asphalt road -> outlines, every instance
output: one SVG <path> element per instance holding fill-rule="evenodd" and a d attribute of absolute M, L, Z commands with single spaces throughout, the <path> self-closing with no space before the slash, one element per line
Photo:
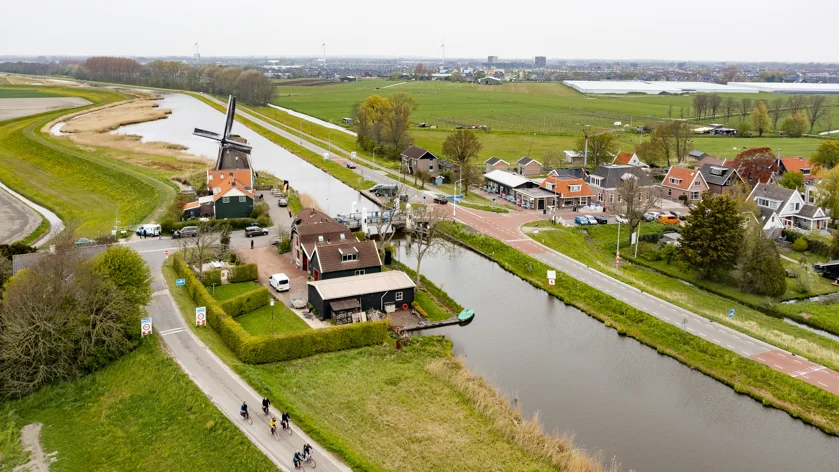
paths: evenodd
<path fill-rule="evenodd" d="M 178 248 L 175 240 L 150 238 L 126 243 L 141 254 L 150 267 L 154 278 L 152 285 L 154 292 L 153 299 L 146 309 L 153 320 L 153 329 L 164 341 L 170 353 L 188 375 L 230 421 L 234 423 L 280 470 L 293 470 L 292 459 L 295 450 L 301 450 L 305 441 L 313 446 L 317 470 L 336 471 L 351 471 L 295 426 L 292 418 L 293 436 L 282 434 L 279 441 L 269 434 L 268 418 L 261 412 L 261 396 L 247 384 L 214 354 L 191 330 L 174 301 L 162 276 L 162 264 L 165 260 L 164 249 L 173 252 Z M 232 243 L 237 249 L 247 250 L 250 242 L 238 230 L 234 235 Z M 243 401 L 247 401 L 254 422 L 251 426 L 240 417 L 239 408 Z M 253 240 L 261 246 L 270 244 L 270 238 L 260 237 Z M 272 407 L 272 413 L 279 418 L 280 412 Z"/>
<path fill-rule="evenodd" d="M 22 239 L 31 233 L 38 227 L 41 222 L 41 217 L 38 213 L 23 202 L 0 187 L 0 219 L 3 223 L 0 227 L 0 244 L 7 244 Z"/>

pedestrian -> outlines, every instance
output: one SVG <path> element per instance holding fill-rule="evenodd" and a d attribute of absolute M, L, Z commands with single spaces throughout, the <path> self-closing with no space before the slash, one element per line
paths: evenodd
<path fill-rule="evenodd" d="M 253 249 L 254 247 L 254 242 L 252 239 L 250 242 L 250 248 Z"/>
<path fill-rule="evenodd" d="M 143 239 L 147 238 L 147 233 L 146 229 L 143 229 L 143 231 L 142 235 Z"/>
<path fill-rule="evenodd" d="M 292 212 L 290 208 L 288 211 L 289 218 L 293 217 L 292 216 Z"/>
<path fill-rule="evenodd" d="M 427 205 L 426 198 L 428 197 L 424 196 L 423 197 L 423 205 Z"/>

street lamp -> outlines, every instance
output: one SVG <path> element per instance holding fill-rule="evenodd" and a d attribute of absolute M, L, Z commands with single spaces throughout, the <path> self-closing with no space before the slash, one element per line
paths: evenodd
<path fill-rule="evenodd" d="M 271 297 L 270 302 L 269 301 L 271 308 L 271 333 L 273 336 L 274 332 L 274 307 L 275 301 L 273 297 Z"/>

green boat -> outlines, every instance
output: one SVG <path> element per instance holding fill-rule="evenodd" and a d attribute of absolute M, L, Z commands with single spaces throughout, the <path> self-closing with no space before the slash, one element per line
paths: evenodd
<path fill-rule="evenodd" d="M 458 316 L 457 318 L 459 319 L 461 323 L 466 323 L 471 322 L 474 317 L 474 310 L 470 309 L 464 309 Z"/>

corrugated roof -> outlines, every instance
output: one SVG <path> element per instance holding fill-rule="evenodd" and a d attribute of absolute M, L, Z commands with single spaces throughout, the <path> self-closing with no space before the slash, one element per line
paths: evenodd
<path fill-rule="evenodd" d="M 491 180 L 495 182 L 509 187 L 514 188 L 527 183 L 529 180 L 519 175 L 501 170 L 494 170 L 484 175 L 485 179 Z"/>
<path fill-rule="evenodd" d="M 388 271 L 384 272 L 309 282 L 307 283 L 316 289 L 323 300 L 327 301 L 373 293 L 399 290 L 416 287 L 414 283 L 403 271 Z"/>

